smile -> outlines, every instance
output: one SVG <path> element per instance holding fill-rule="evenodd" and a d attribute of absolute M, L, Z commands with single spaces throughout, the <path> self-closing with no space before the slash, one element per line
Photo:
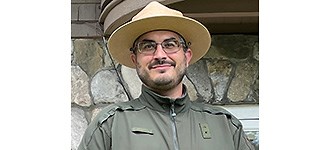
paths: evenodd
<path fill-rule="evenodd" d="M 166 69 L 172 67 L 172 65 L 170 64 L 163 64 L 159 65 L 155 65 L 150 68 L 151 69 Z"/>

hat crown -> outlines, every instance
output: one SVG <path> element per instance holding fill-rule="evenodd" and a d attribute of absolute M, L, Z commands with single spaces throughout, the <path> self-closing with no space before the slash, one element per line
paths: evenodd
<path fill-rule="evenodd" d="M 148 4 L 148 5 L 132 18 L 132 21 L 140 20 L 141 19 L 153 17 L 158 16 L 172 16 L 183 17 L 183 14 L 177 10 L 171 9 L 163 5 L 156 1 L 154 1 Z"/>
<path fill-rule="evenodd" d="M 133 17 L 132 20 L 117 28 L 111 35 L 108 42 L 109 51 L 111 55 L 116 60 L 121 64 L 131 68 L 135 68 L 137 66 L 130 60 L 131 54 L 130 50 L 135 40 L 141 35 L 151 31 L 160 30 L 169 30 L 177 33 L 181 35 L 187 42 L 191 43 L 189 47 L 192 51 L 193 55 L 189 63 L 189 64 L 193 64 L 205 55 L 209 48 L 211 43 L 211 37 L 206 27 L 196 20 L 185 16 L 180 11 L 169 8 L 162 4 L 155 1 L 150 3 L 146 6 Z"/>

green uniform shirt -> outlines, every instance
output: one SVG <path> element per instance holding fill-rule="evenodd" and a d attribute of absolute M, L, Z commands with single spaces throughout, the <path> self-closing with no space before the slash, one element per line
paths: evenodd
<path fill-rule="evenodd" d="M 142 86 L 142 93 L 139 98 L 131 101 L 111 105 L 102 110 L 90 124 L 85 133 L 77 150 L 250 150 L 254 148 L 247 139 L 242 129 L 242 126 L 238 119 L 222 108 L 190 101 L 185 89 L 182 98 L 174 99 L 158 95 L 144 86 Z"/>

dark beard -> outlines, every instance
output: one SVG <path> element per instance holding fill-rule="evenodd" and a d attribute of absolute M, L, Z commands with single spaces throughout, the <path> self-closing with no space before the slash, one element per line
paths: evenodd
<path fill-rule="evenodd" d="M 186 73 L 186 69 L 182 70 L 184 71 L 179 72 L 179 73 L 176 78 L 170 80 L 160 79 L 154 81 L 154 83 L 153 81 L 154 85 L 153 89 L 154 88 L 157 90 L 169 90 L 175 87 L 179 84 L 180 84 L 183 79 L 183 78 Z"/>
<path fill-rule="evenodd" d="M 176 67 L 181 67 L 181 71 L 180 69 L 176 77 L 172 78 L 163 78 L 157 79 L 153 81 L 150 80 L 150 75 L 145 72 L 140 72 L 139 68 L 141 67 L 139 66 L 138 65 L 136 70 L 141 81 L 148 87 L 154 90 L 155 91 L 166 91 L 171 89 L 175 87 L 180 84 L 183 79 L 184 75 L 185 75 L 187 70 L 187 66 L 182 64 L 181 65 Z"/>

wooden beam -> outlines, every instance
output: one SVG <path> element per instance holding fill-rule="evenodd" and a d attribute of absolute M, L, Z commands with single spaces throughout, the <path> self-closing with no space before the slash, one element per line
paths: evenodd
<path fill-rule="evenodd" d="M 203 23 L 216 23 L 220 24 L 225 23 L 258 23 L 259 21 L 259 12 L 217 12 L 215 13 L 185 13 L 184 15 L 195 19 Z"/>
<path fill-rule="evenodd" d="M 257 17 L 259 16 L 259 12 L 217 12 L 215 13 L 184 13 L 184 15 L 195 18 L 217 18 L 234 17 Z"/>

